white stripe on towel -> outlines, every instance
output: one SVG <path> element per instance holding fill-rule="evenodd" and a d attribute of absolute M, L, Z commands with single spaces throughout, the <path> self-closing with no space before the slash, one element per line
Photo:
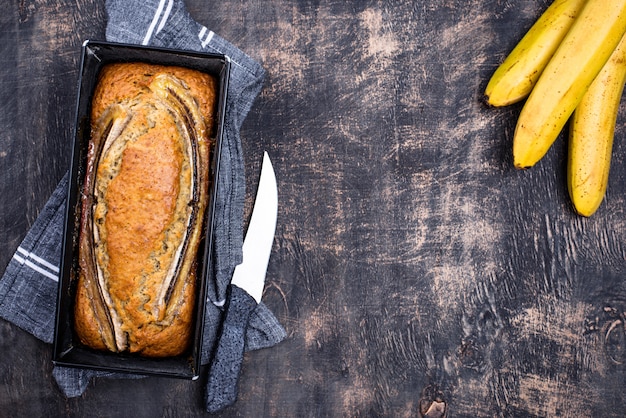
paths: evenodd
<path fill-rule="evenodd" d="M 201 45 L 204 49 L 212 39 L 214 35 L 214 31 L 209 31 L 204 25 L 198 35 L 198 37 L 201 42 Z M 205 34 L 207 34 L 206 36 L 205 38 Z M 207 33 L 208 30 L 208 35 Z"/>
<path fill-rule="evenodd" d="M 156 11 L 152 21 L 144 38 L 141 45 L 147 45 L 152 37 L 154 30 L 160 20 L 161 22 L 157 28 L 157 33 L 162 29 L 167 19 L 172 7 L 173 0 L 169 0 L 168 6 L 165 12 L 161 18 L 161 14 L 165 4 L 165 0 L 160 0 L 159 5 Z"/>
<path fill-rule="evenodd" d="M 173 0 L 168 0 L 168 5 L 163 16 L 159 25 L 156 32 L 157 34 L 162 30 L 166 23 L 172 9 L 173 5 Z"/>
<path fill-rule="evenodd" d="M 39 257 L 19 247 L 13 257 L 17 261 L 21 264 L 26 266 L 39 273 L 55 281 L 59 281 L 58 280 L 59 267 L 58 267 Z M 24 257 L 18 255 L 18 253 L 23 255 Z"/>
<path fill-rule="evenodd" d="M 34 254 L 27 251 L 20 247 L 16 250 L 25 256 L 34 260 L 56 273 L 59 273 L 60 269 L 58 267 L 51 263 Z"/>

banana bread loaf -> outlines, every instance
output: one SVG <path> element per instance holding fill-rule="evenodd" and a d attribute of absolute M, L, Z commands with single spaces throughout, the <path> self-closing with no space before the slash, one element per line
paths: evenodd
<path fill-rule="evenodd" d="M 91 132 L 81 204 L 77 292 L 74 311 L 75 331 L 83 344 L 94 349 L 134 353 L 150 357 L 176 356 L 185 352 L 191 341 L 195 301 L 198 248 L 202 237 L 209 182 L 209 171 L 218 83 L 212 76 L 187 68 L 139 63 L 116 63 L 105 66 L 100 73 L 92 101 Z"/>

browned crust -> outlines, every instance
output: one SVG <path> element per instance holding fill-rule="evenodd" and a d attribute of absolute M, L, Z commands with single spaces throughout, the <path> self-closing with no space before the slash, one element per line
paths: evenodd
<path fill-rule="evenodd" d="M 95 349 L 139 353 L 144 356 L 159 357 L 182 354 L 189 346 L 192 329 L 196 286 L 196 261 L 208 191 L 208 172 L 216 94 L 216 80 L 209 75 L 181 67 L 168 67 L 137 63 L 110 64 L 103 68 L 92 102 L 92 136 L 82 197 L 81 232 L 79 246 L 79 269 L 75 308 L 75 330 L 82 343 Z M 192 106 L 196 106 L 201 116 L 190 135 L 196 143 L 198 177 L 195 183 L 185 134 L 191 125 L 190 118 L 181 117 L 180 108 L 187 108 L 179 103 L 168 104 L 170 92 L 157 94 L 159 76 L 167 73 L 166 86 L 174 82 L 186 96 L 191 92 Z M 176 248 L 181 241 L 188 241 L 183 261 L 178 267 L 179 277 L 163 299 L 163 283 Z M 120 139 L 111 149 L 105 139 L 111 125 L 123 128 Z M 101 268 L 105 290 L 98 289 L 97 264 Z M 181 228 L 181 219 L 195 219 L 190 229 Z M 159 305 L 158 300 L 168 301 Z M 94 231 L 99 239 L 94 240 Z"/>

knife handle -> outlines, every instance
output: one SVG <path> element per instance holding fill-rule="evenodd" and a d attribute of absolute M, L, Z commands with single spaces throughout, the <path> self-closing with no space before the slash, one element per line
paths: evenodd
<path fill-rule="evenodd" d="M 237 399 L 238 381 L 244 353 L 246 329 L 251 315 L 257 305 L 257 301 L 244 290 L 235 285 L 230 285 L 230 292 L 221 334 L 218 344 L 209 372 L 206 397 L 207 412 L 216 412 L 234 403 Z"/>

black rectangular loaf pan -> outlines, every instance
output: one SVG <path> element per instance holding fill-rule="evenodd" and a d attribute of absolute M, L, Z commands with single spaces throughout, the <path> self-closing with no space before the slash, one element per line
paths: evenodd
<path fill-rule="evenodd" d="M 83 44 L 80 70 L 75 131 L 70 172 L 71 177 L 68 192 L 58 297 L 54 344 L 53 361 L 55 365 L 134 374 L 166 376 L 194 380 L 199 376 L 207 286 L 207 281 L 212 279 L 212 264 L 215 202 L 220 164 L 219 151 L 224 122 L 224 116 L 229 78 L 230 61 L 228 56 L 95 41 L 87 41 Z M 204 237 L 198 253 L 198 280 L 193 342 L 188 352 L 180 356 L 165 358 L 146 358 L 135 355 L 97 351 L 81 345 L 73 331 L 73 314 L 76 285 L 78 239 L 81 213 L 80 196 L 84 178 L 88 143 L 90 138 L 90 110 L 92 97 L 100 69 L 107 64 L 115 62 L 144 62 L 154 64 L 184 66 L 213 75 L 219 80 L 217 119 L 215 134 L 215 147 L 212 151 L 211 182 L 206 214 Z"/>

